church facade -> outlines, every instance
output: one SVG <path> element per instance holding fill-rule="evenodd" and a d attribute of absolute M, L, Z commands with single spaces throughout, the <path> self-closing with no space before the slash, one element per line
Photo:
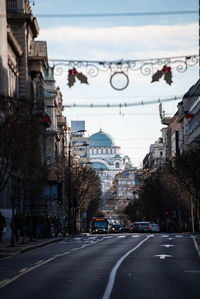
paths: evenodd
<path fill-rule="evenodd" d="M 102 200 L 100 210 L 106 210 L 107 202 L 110 198 L 114 199 L 114 195 L 112 191 L 113 183 L 116 175 L 125 170 L 130 170 L 134 169 L 128 156 L 122 156 L 120 151 L 121 147 L 117 146 L 114 140 L 111 135 L 100 130 L 100 131 L 90 136 L 89 140 L 90 146 L 90 159 L 91 167 L 96 170 L 99 174 L 101 179 L 102 187 Z"/>

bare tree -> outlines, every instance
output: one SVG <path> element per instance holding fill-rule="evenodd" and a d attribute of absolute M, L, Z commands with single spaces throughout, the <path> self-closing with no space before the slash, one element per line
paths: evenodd
<path fill-rule="evenodd" d="M 91 168 L 87 165 L 80 165 L 75 162 L 71 164 L 70 176 L 71 190 L 71 196 L 67 199 L 72 201 L 73 205 L 74 211 L 73 211 L 76 224 L 76 227 L 80 232 L 81 228 L 81 221 L 83 212 L 87 213 L 88 210 L 92 211 L 91 206 L 95 207 L 94 211 L 96 211 L 97 201 L 98 203 L 101 193 L 101 186 L 100 179 L 97 173 Z"/>
<path fill-rule="evenodd" d="M 180 155 L 177 155 L 175 159 L 167 164 L 167 171 L 173 178 L 180 188 L 182 190 L 187 194 L 188 201 L 190 204 L 191 217 L 192 227 L 193 232 L 196 228 L 200 232 L 200 149 L 192 150 L 184 152 Z"/>

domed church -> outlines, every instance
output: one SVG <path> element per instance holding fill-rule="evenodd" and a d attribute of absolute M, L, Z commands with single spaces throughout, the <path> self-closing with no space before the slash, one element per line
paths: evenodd
<path fill-rule="evenodd" d="M 89 137 L 90 147 L 90 159 L 91 167 L 100 173 L 102 184 L 102 191 L 104 192 L 112 187 L 112 182 L 116 174 L 125 169 L 130 169 L 133 167 L 130 160 L 127 156 L 122 157 L 120 153 L 120 147 L 116 145 L 113 139 L 109 134 L 104 132 L 100 128 L 100 131 L 94 134 Z"/>

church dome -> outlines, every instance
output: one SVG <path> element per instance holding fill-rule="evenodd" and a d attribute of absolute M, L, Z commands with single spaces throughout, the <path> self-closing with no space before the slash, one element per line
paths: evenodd
<path fill-rule="evenodd" d="M 93 147 L 108 147 L 115 146 L 115 144 L 112 138 L 109 134 L 105 133 L 101 130 L 100 131 L 90 136 L 89 141 L 90 139 L 90 145 L 91 149 Z"/>

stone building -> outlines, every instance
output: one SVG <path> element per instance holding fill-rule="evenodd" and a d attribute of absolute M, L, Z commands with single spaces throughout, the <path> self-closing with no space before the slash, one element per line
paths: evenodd
<path fill-rule="evenodd" d="M 113 183 L 115 179 L 116 175 L 125 170 L 132 172 L 136 169 L 132 165 L 130 158 L 127 156 L 122 156 L 120 151 L 120 147 L 116 145 L 114 140 L 109 134 L 104 132 L 101 130 L 94 134 L 89 137 L 90 151 L 90 159 L 91 167 L 96 170 L 99 174 L 101 179 L 102 187 L 102 196 L 101 200 L 100 209 L 105 215 L 109 216 L 118 214 L 118 209 L 122 204 L 122 200 L 127 199 L 127 195 L 124 195 L 119 198 L 114 194 L 113 189 Z M 126 178 L 129 179 L 129 176 Z"/>
<path fill-rule="evenodd" d="M 51 121 L 50 125 L 46 131 L 46 161 L 48 169 L 47 184 L 45 193 L 47 198 L 49 214 L 54 215 L 61 214 L 61 204 L 64 204 L 64 187 L 63 183 L 64 179 L 64 169 L 68 154 L 69 145 L 70 139 L 70 128 L 68 127 L 66 117 L 63 116 L 63 101 L 62 94 L 60 90 L 56 85 L 54 74 L 54 68 L 49 66 L 48 67 L 45 72 L 44 80 L 45 86 L 45 110 Z"/>
<path fill-rule="evenodd" d="M 12 138 L 8 144 L 7 151 L 11 157 L 7 157 L 1 141 L 1 153 L 6 155 L 1 156 L 1 160 L 7 165 L 7 170 L 4 177 L 0 177 L 0 185 L 2 186 L 4 180 L 8 180 L 7 186 L 0 191 L 0 208 L 3 212 L 9 222 L 12 214 L 18 212 L 23 212 L 25 208 L 24 200 L 25 196 L 29 198 L 26 202 L 26 209 L 30 211 L 30 195 L 37 191 L 31 192 L 31 181 L 26 178 L 30 175 L 35 173 L 30 169 L 34 167 L 34 161 L 29 161 L 30 170 L 24 165 L 28 165 L 28 159 L 31 159 L 28 148 L 32 148 L 32 154 L 35 145 L 35 154 L 41 162 L 41 168 L 45 163 L 45 132 L 49 124 L 44 108 L 44 72 L 48 65 L 47 49 L 47 45 L 45 41 L 34 41 L 39 33 L 39 27 L 36 19 L 32 14 L 30 5 L 28 0 L 0 0 L 1 15 L 0 22 L 0 113 L 1 135 L 2 135 L 9 120 L 14 130 L 18 130 L 16 134 L 17 139 L 21 138 L 20 146 L 22 150 L 21 153 L 13 153 L 17 143 L 12 144 Z M 15 156 L 13 160 L 14 164 L 12 163 L 11 155 Z M 3 169 L 3 162 L 0 166 Z M 18 162 L 18 167 L 15 163 Z M 27 140 L 30 141 L 28 145 Z"/>

